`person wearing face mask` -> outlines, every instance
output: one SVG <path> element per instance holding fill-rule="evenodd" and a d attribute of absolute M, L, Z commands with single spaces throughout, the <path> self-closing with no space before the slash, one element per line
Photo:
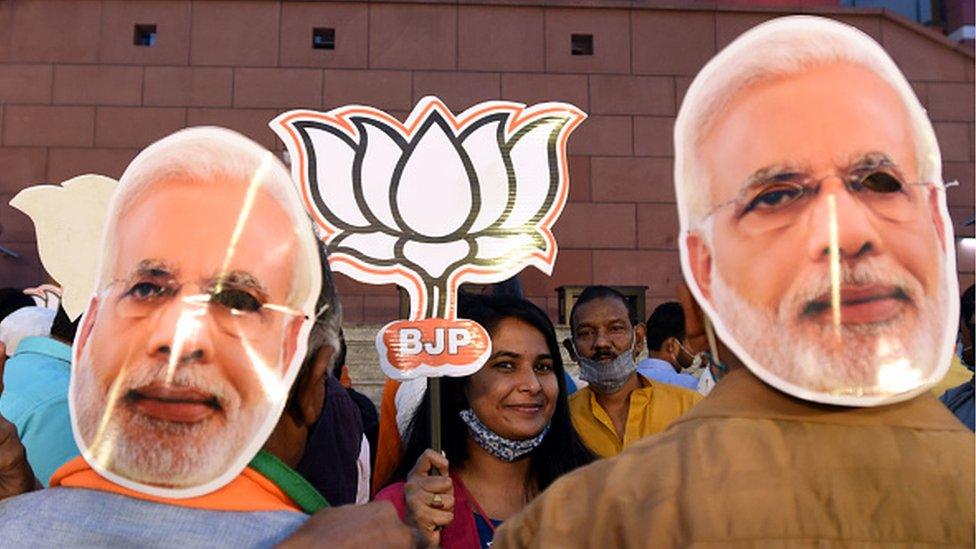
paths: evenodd
<path fill-rule="evenodd" d="M 694 353 L 685 345 L 684 315 L 679 302 L 666 302 L 659 305 L 648 318 L 645 327 L 648 356 L 637 364 L 637 372 L 646 378 L 687 388 L 696 391 L 699 385 L 699 376 L 702 372 L 700 355 Z"/>
<path fill-rule="evenodd" d="M 636 320 L 636 313 L 624 296 L 612 288 L 604 286 L 590 286 L 582 292 L 574 305 L 570 315 L 571 338 L 567 339 L 566 345 L 580 366 L 580 377 L 590 385 L 570 396 L 571 417 L 575 428 L 591 451 L 602 457 L 612 457 L 635 441 L 663 430 L 701 399 L 701 395 L 687 389 L 649 379 L 638 373 L 635 358 L 644 345 L 645 326 Z"/>
<path fill-rule="evenodd" d="M 461 295 L 458 316 L 479 322 L 491 335 L 492 352 L 487 362 L 477 373 L 461 378 L 444 377 L 441 381 L 441 425 L 444 455 L 429 449 L 431 437 L 430 400 L 426 394 L 416 410 L 405 434 L 404 452 L 386 487 L 377 494 L 376 500 L 392 502 L 405 522 L 423 532 L 429 545 L 447 548 L 488 548 L 499 524 L 522 509 L 558 477 L 595 459 L 573 428 L 569 415 L 563 366 L 553 326 L 544 312 L 526 300 L 505 296 Z"/>

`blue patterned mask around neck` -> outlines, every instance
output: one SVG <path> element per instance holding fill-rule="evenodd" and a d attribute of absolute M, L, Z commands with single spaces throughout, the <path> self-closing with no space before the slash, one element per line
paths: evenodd
<path fill-rule="evenodd" d="M 458 412 L 461 418 L 467 426 L 475 442 L 491 455 L 506 462 L 512 462 L 526 455 L 540 445 L 550 428 L 550 423 L 536 436 L 530 439 L 522 440 L 515 440 L 502 437 L 483 424 L 471 408 Z"/>

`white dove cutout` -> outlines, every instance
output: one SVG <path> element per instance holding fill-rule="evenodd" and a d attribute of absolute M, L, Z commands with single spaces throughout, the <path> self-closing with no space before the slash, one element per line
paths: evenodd
<path fill-rule="evenodd" d="M 36 306 L 45 308 L 56 312 L 60 305 L 62 297 L 62 288 L 51 284 L 43 284 L 36 287 L 23 289 L 23 293 L 33 299 Z"/>
<path fill-rule="evenodd" d="M 34 224 L 40 260 L 46 271 L 62 288 L 61 304 L 72 321 L 80 316 L 93 292 L 100 255 L 100 247 L 108 205 L 118 181 L 101 175 L 89 174 L 72 178 L 57 185 L 39 185 L 22 190 L 10 201 L 10 205 L 28 215 Z"/>

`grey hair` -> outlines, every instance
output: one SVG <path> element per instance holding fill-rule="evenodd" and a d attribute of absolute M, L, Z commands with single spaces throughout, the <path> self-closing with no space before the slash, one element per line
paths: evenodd
<path fill-rule="evenodd" d="M 909 83 L 885 50 L 869 36 L 854 27 L 826 18 L 810 16 L 786 16 L 758 25 L 740 36 L 707 63 L 689 87 L 676 118 L 674 133 L 675 154 L 674 179 L 681 229 L 702 229 L 707 239 L 711 231 L 700 223 L 710 208 L 707 179 L 697 158 L 699 148 L 712 122 L 741 90 L 767 79 L 795 74 L 811 66 L 840 61 L 864 67 L 892 86 L 906 107 L 913 131 L 918 175 L 921 181 L 942 184 L 941 157 L 933 128 Z"/>
<path fill-rule="evenodd" d="M 319 278 L 320 263 L 316 248 L 318 240 L 313 232 L 311 220 L 302 203 L 289 172 L 275 155 L 260 145 L 239 133 L 220 127 L 194 127 L 180 130 L 154 143 L 139 153 L 123 173 L 109 206 L 102 246 L 102 255 L 96 288 L 100 292 L 110 283 L 114 260 L 117 225 L 122 213 L 138 198 L 157 183 L 169 179 L 178 178 L 204 185 L 216 179 L 224 179 L 246 185 L 257 179 L 293 222 L 300 247 L 299 268 L 295 269 L 294 278 L 288 300 L 290 305 L 305 304 L 313 298 L 305 289 L 313 286 L 306 281 Z"/>

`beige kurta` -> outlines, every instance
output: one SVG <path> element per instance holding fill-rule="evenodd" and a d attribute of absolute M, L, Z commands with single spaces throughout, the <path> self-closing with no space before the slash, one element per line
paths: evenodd
<path fill-rule="evenodd" d="M 729 546 L 898 546 L 902 543 L 973 547 L 974 537 L 974 436 L 928 392 L 907 402 L 875 408 L 845 408 L 817 405 L 792 398 L 765 385 L 746 370 L 728 373 L 714 391 L 664 432 L 638 442 L 613 459 L 602 460 L 561 479 L 498 530 L 493 547 L 687 547 L 692 545 Z"/>

